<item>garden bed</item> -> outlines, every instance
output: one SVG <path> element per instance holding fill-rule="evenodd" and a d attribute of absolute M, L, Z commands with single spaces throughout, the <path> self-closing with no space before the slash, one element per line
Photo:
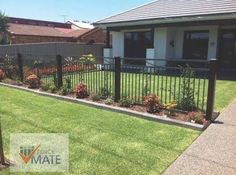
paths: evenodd
<path fill-rule="evenodd" d="M 33 89 L 29 88 L 26 84 L 21 83 L 17 81 L 12 80 L 10 81 L 3 81 L 8 83 L 0 83 L 0 85 L 6 86 L 8 87 L 15 88 L 32 92 L 42 95 L 73 102 L 80 103 L 95 107 L 104 109 L 118 112 L 127 114 L 141 118 L 154 121 L 181 126 L 198 130 L 203 130 L 207 128 L 210 124 L 212 122 L 204 120 L 202 124 L 196 122 L 190 119 L 189 113 L 181 111 L 175 111 L 163 110 L 159 112 L 152 113 L 152 114 L 148 113 L 145 106 L 143 105 L 132 104 L 130 107 L 124 107 L 120 106 L 120 103 L 114 102 L 112 99 L 112 103 L 107 104 L 107 99 L 99 99 L 98 101 L 94 102 L 91 96 L 86 97 L 88 98 L 80 99 L 76 98 L 76 94 L 74 93 L 69 93 L 66 95 L 61 95 L 57 92 L 52 93 L 47 91 L 43 91 L 40 87 L 40 89 Z M 217 114 L 216 112 L 215 116 L 216 118 Z"/>

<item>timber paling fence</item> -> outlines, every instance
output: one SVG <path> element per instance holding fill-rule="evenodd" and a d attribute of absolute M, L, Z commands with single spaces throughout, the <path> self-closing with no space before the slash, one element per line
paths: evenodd
<path fill-rule="evenodd" d="M 106 91 L 108 95 L 112 97 L 117 101 L 122 98 L 130 98 L 137 104 L 143 104 L 143 97 L 150 94 L 155 94 L 159 96 L 162 103 L 165 104 L 175 101 L 178 105 L 179 110 L 191 111 L 198 110 L 205 112 L 208 119 L 211 119 L 213 114 L 217 67 L 217 61 L 214 59 L 208 61 L 196 60 L 181 60 L 159 59 L 146 59 L 145 62 L 141 59 L 127 58 L 122 58 L 118 57 L 114 58 L 98 58 L 103 59 L 103 63 L 89 62 L 81 62 L 78 56 L 71 56 L 55 55 L 54 57 L 46 55 L 41 55 L 40 59 L 36 59 L 31 55 L 16 54 L 18 56 L 0 56 L 0 62 L 2 62 L 2 68 L 7 67 L 3 64 L 12 64 L 16 72 L 17 77 L 20 81 L 24 81 L 27 76 L 32 72 L 36 74 L 40 77 L 43 84 L 54 85 L 59 88 L 69 81 L 70 81 L 73 89 L 81 82 L 86 84 L 89 92 L 98 94 L 102 91 Z M 183 109 L 179 103 L 185 103 L 185 108 Z M 188 107 L 188 103 L 194 103 L 194 105 Z"/>

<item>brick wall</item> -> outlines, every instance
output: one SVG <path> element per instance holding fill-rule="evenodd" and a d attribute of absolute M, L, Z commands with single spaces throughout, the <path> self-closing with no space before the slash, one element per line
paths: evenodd
<path fill-rule="evenodd" d="M 97 30 L 90 32 L 84 36 L 80 38 L 79 38 L 78 42 L 85 43 L 91 43 L 89 42 L 94 41 L 94 43 L 106 43 L 106 32 L 102 31 L 104 30 L 98 29 Z"/>

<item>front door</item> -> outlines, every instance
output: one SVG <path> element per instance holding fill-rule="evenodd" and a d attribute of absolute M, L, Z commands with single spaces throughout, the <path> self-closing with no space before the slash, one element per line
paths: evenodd
<path fill-rule="evenodd" d="M 220 60 L 220 68 L 225 69 L 236 69 L 236 29 L 234 30 L 225 30 L 221 31 L 221 33 L 220 38 L 221 36 L 220 43 L 220 50 L 219 54 Z"/>

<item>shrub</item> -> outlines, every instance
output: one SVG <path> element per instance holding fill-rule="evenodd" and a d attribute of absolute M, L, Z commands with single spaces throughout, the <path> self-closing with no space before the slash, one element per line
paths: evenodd
<path fill-rule="evenodd" d="M 104 102 L 106 105 L 110 105 L 114 103 L 114 100 L 112 98 L 107 98 Z"/>
<path fill-rule="evenodd" d="M 108 89 L 109 88 L 104 87 L 102 89 L 101 87 L 101 92 L 100 92 L 102 100 L 103 99 L 105 99 L 109 96 L 110 96 L 111 93 L 110 92 Z"/>
<path fill-rule="evenodd" d="M 71 78 L 66 78 L 65 82 L 66 80 L 66 85 L 67 89 L 71 90 L 72 89 L 72 85 Z"/>
<path fill-rule="evenodd" d="M 161 104 L 160 99 L 157 95 L 153 94 L 152 94 L 150 95 L 149 95 L 145 97 L 144 98 L 144 105 L 146 106 L 147 112 L 151 113 L 160 112 L 163 108 L 163 106 Z"/>
<path fill-rule="evenodd" d="M 75 90 L 76 96 L 78 98 L 86 98 L 88 96 L 87 85 L 83 83 L 79 83 L 81 84 L 78 84 Z"/>
<path fill-rule="evenodd" d="M 42 83 L 41 88 L 43 91 L 48 91 L 50 88 L 49 84 L 43 84 Z"/>
<path fill-rule="evenodd" d="M 194 81 L 192 77 L 194 77 L 194 72 L 190 66 L 188 64 L 187 67 L 181 67 L 181 83 L 180 96 L 178 98 L 178 108 L 183 110 L 186 111 L 194 110 L 196 109 L 194 97 L 194 89 L 193 87 Z"/>
<path fill-rule="evenodd" d="M 177 103 L 174 101 L 169 103 L 168 103 L 164 105 L 164 107 L 167 111 L 166 112 L 167 115 L 173 115 L 175 111 L 173 110 L 177 107 Z"/>
<path fill-rule="evenodd" d="M 3 69 L 7 78 L 14 79 L 16 79 L 18 77 L 18 73 L 17 68 L 13 62 L 14 57 L 6 55 L 5 56 L 3 62 Z"/>
<path fill-rule="evenodd" d="M 188 117 L 190 121 L 198 124 L 204 124 L 205 120 L 206 121 L 204 117 L 204 114 L 201 112 L 190 112 L 189 114 L 188 112 Z"/>
<path fill-rule="evenodd" d="M 57 89 L 57 87 L 53 84 L 49 86 L 49 89 L 51 93 L 56 93 Z"/>
<path fill-rule="evenodd" d="M 5 72 L 4 71 L 0 69 L 0 80 L 1 82 L 4 78 L 5 80 Z"/>
<path fill-rule="evenodd" d="M 177 107 L 177 103 L 174 101 L 169 103 L 168 103 L 164 105 L 164 108 L 167 110 L 172 110 L 176 108 Z"/>
<path fill-rule="evenodd" d="M 70 88 L 69 90 L 67 85 L 64 85 L 60 88 L 59 93 L 61 95 L 66 95 L 70 92 Z"/>
<path fill-rule="evenodd" d="M 130 98 L 126 97 L 127 98 L 122 98 L 119 102 L 120 106 L 123 107 L 131 107 L 133 104 L 132 98 L 131 100 Z"/>
<path fill-rule="evenodd" d="M 101 96 L 97 94 L 92 94 L 92 98 L 91 96 L 93 102 L 94 100 L 96 102 L 100 100 L 101 98 Z"/>
<path fill-rule="evenodd" d="M 38 77 L 34 74 L 31 75 L 26 78 L 26 83 L 27 83 L 29 88 L 34 88 L 32 89 L 36 88 L 39 88 L 40 84 L 40 81 Z"/>
<path fill-rule="evenodd" d="M 94 58 L 93 54 L 89 54 L 85 55 L 81 55 L 83 56 L 79 59 L 81 61 L 79 62 L 86 63 L 94 63 L 95 61 L 95 56 Z"/>

